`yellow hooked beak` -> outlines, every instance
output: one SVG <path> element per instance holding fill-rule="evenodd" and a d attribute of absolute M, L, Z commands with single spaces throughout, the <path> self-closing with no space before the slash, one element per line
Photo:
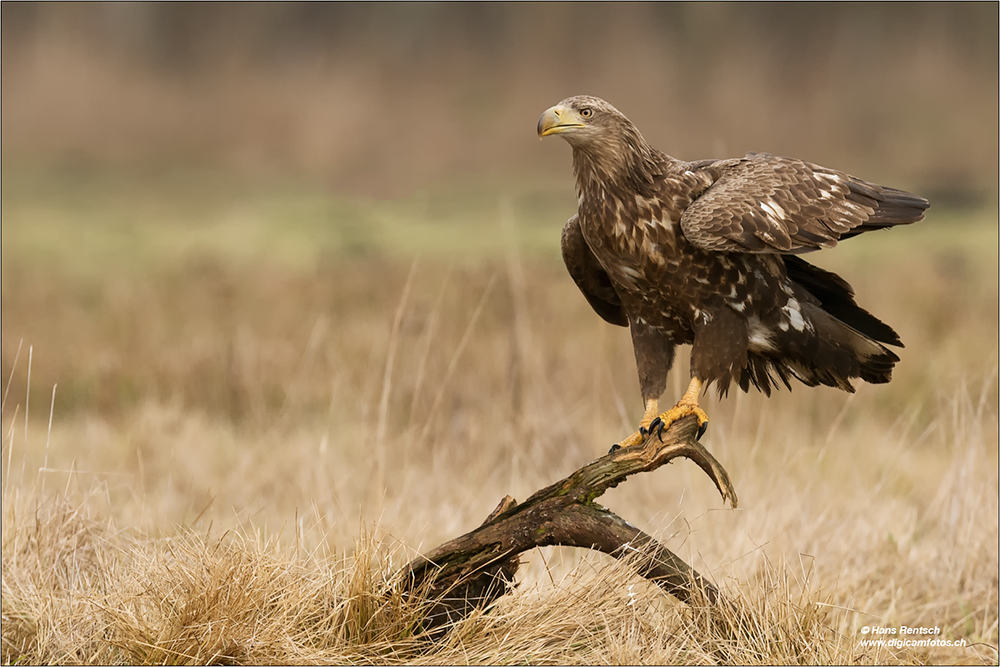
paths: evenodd
<path fill-rule="evenodd" d="M 567 132 L 577 128 L 585 127 L 585 124 L 577 111 L 568 107 L 561 105 L 556 105 L 546 110 L 539 119 L 537 127 L 537 131 L 539 138 L 555 134 Z"/>

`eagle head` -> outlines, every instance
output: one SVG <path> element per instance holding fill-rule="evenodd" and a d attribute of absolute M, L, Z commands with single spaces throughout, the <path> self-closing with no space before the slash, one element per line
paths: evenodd
<path fill-rule="evenodd" d="M 596 179 L 605 182 L 626 180 L 643 193 L 653 181 L 653 172 L 657 169 L 654 153 L 633 123 L 612 105 L 600 98 L 589 96 L 573 96 L 544 111 L 538 121 L 537 130 L 539 138 L 555 134 L 562 136 L 573 148 L 575 170 L 579 187 L 585 181 Z"/>
<path fill-rule="evenodd" d="M 583 148 L 607 141 L 621 135 L 624 129 L 634 129 L 632 123 L 619 111 L 609 103 L 600 98 L 582 95 L 570 97 L 543 112 L 538 122 L 537 131 L 539 138 L 555 134 L 559 134 L 573 146 Z"/>

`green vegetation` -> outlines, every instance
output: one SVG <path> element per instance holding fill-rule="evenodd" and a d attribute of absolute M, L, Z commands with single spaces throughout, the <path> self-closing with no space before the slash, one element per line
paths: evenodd
<path fill-rule="evenodd" d="M 5 256 L 19 261 L 43 262 L 59 270 L 100 274 L 116 270 L 141 272 L 165 268 L 198 256 L 238 265 L 262 262 L 301 271 L 332 255 L 354 258 L 376 255 L 404 258 L 423 253 L 441 259 L 501 259 L 512 246 L 535 255 L 558 257 L 559 229 L 573 211 L 574 195 L 568 183 L 532 191 L 519 184 L 511 184 L 511 195 L 497 194 L 497 189 L 480 186 L 470 189 L 458 183 L 443 191 L 427 191 L 388 201 L 338 196 L 319 185 L 273 181 L 254 183 L 218 173 L 135 175 L 120 172 L 51 178 L 49 174 L 8 175 L 5 171 L 3 207 Z"/>
<path fill-rule="evenodd" d="M 420 254 L 443 260 L 501 260 L 512 249 L 547 261 L 559 257 L 559 232 L 566 219 L 575 212 L 575 195 L 569 177 L 541 185 L 513 181 L 499 188 L 495 184 L 459 183 L 390 200 L 339 196 L 316 182 L 241 178 L 221 172 L 129 173 L 114 170 L 56 175 L 35 171 L 12 174 L 4 172 L 2 210 L 5 257 L 20 262 L 44 262 L 58 269 L 89 272 L 162 270 L 195 256 L 240 265 L 261 263 L 298 270 L 310 269 L 325 257 L 385 256 L 404 260 Z M 997 209 L 954 209 L 935 207 L 928 222 L 896 233 L 868 234 L 863 243 L 846 243 L 834 254 L 850 262 L 887 261 L 916 252 L 958 253 L 984 271 L 996 267 Z M 820 262 L 835 253 L 822 254 Z"/>

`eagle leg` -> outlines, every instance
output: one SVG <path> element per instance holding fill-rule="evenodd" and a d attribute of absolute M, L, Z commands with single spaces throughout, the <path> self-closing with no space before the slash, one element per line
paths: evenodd
<path fill-rule="evenodd" d="M 703 383 L 698 377 L 693 377 L 687 390 L 678 403 L 668 411 L 661 414 L 647 426 L 649 431 L 656 430 L 658 436 L 675 421 L 682 418 L 693 414 L 697 417 L 699 425 L 697 439 L 700 439 L 707 429 L 708 425 L 708 415 L 699 407 L 698 399 Z"/>

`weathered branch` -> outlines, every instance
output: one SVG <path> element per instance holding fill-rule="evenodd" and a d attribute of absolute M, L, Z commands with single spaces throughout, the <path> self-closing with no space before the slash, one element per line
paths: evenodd
<path fill-rule="evenodd" d="M 667 592 L 690 605 L 701 594 L 712 604 L 721 603 L 720 591 L 658 541 L 593 501 L 635 473 L 652 471 L 680 456 L 696 462 L 714 482 L 723 498 L 736 508 L 737 498 L 726 471 L 696 439 L 697 421 L 693 416 L 677 421 L 659 435 L 652 433 L 642 444 L 609 453 L 518 504 L 508 495 L 479 528 L 448 542 L 410 563 L 401 571 L 404 592 L 432 602 L 426 617 L 425 628 L 434 628 L 467 616 L 475 608 L 483 608 L 510 590 L 521 552 L 540 546 L 561 545 L 595 549 L 618 558 L 629 558 L 641 575 L 662 587 Z"/>

